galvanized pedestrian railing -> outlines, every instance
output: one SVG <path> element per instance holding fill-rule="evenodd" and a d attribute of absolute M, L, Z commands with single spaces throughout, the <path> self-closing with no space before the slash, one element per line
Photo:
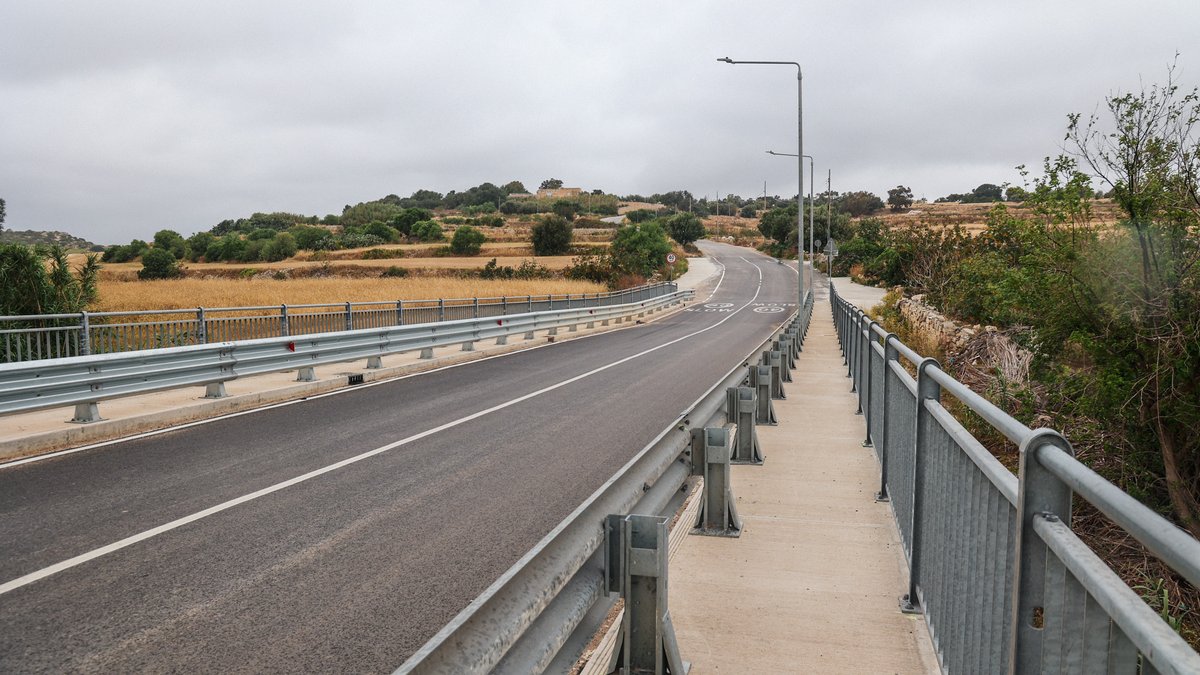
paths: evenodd
<path fill-rule="evenodd" d="M 0 414 L 76 405 L 73 422 L 99 422 L 98 403 L 108 399 L 188 386 L 206 386 L 208 398 L 225 397 L 224 383 L 243 377 L 297 369 L 299 381 L 315 380 L 313 369 L 319 365 L 366 359 L 368 369 L 381 368 L 383 356 L 405 352 L 421 352 L 421 358 L 433 358 L 433 348 L 458 345 L 470 352 L 479 340 L 495 339 L 499 345 L 515 334 L 531 340 L 537 330 L 555 334 L 558 329 L 633 319 L 692 298 L 694 291 L 673 292 L 622 304 L 556 310 L 385 327 L 159 349 L 0 364 Z"/>
<path fill-rule="evenodd" d="M 670 281 L 609 293 L 417 300 L 208 308 L 9 316 L 0 316 L 0 363 L 47 359 L 214 343 L 458 320 L 567 309 L 605 307 L 643 301 L 675 292 L 678 286 Z"/>
<path fill-rule="evenodd" d="M 1083 673 L 1200 673 L 1200 656 L 1071 530 L 1072 495 L 1086 500 L 1191 583 L 1200 586 L 1200 542 L 1077 461 L 1067 440 L 1055 430 L 1028 428 L 944 372 L 935 359 L 922 357 L 853 305 L 839 297 L 831 283 L 830 294 L 836 328 L 867 430 L 864 445 L 873 444 L 881 467 L 880 500 L 890 500 L 910 569 L 909 592 L 901 601 L 903 611 L 924 614 L 944 672 Z M 1004 467 L 941 403 L 948 393 L 1020 448 L 1019 476 Z"/>

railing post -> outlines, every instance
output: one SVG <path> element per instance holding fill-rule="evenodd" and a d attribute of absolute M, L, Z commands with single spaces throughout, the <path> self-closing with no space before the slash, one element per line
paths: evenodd
<path fill-rule="evenodd" d="M 923 511 L 925 475 L 928 463 L 928 446 L 929 426 L 934 423 L 926 405 L 927 400 L 940 401 L 941 387 L 927 372 L 930 367 L 941 367 L 936 359 L 925 357 L 918 366 L 916 409 L 914 435 L 914 463 L 912 509 L 909 592 L 900 601 L 901 611 L 905 613 L 923 613 L 919 591 L 922 558 L 923 536 Z"/>
<path fill-rule="evenodd" d="M 445 302 L 443 298 L 439 298 L 438 303 L 438 322 L 442 322 L 445 321 Z"/>
<path fill-rule="evenodd" d="M 1066 485 L 1041 465 L 1037 454 L 1046 446 L 1057 447 L 1073 457 L 1075 452 L 1064 437 L 1056 431 L 1044 428 L 1035 430 L 1020 446 L 1017 522 L 1018 532 L 1015 553 L 1011 626 L 1010 673 L 1041 672 L 1042 634 L 1040 623 L 1045 602 L 1046 580 L 1045 570 L 1048 551 L 1046 545 L 1034 531 L 1034 520 L 1039 517 L 1050 520 L 1060 520 L 1070 528 L 1071 522 L 1072 491 Z"/>
<path fill-rule="evenodd" d="M 691 441 L 692 461 L 692 475 L 703 477 L 703 492 L 701 496 L 701 506 L 690 534 L 716 536 L 740 537 L 742 524 L 737 512 L 730 479 L 731 447 L 734 437 L 729 426 L 722 427 L 693 428 Z"/>
<path fill-rule="evenodd" d="M 871 398 L 872 392 L 872 361 L 874 353 L 874 345 L 873 336 L 875 327 L 880 324 L 871 319 L 867 326 L 864 339 L 864 363 L 863 374 L 864 386 L 860 388 L 859 396 L 860 406 L 865 416 L 866 426 L 866 435 L 862 447 L 872 447 L 871 425 L 873 402 Z"/>
<path fill-rule="evenodd" d="M 644 673 L 684 675 L 689 668 L 681 658 L 667 603 L 668 583 L 667 579 L 669 546 L 668 521 L 666 517 L 633 514 L 628 516 L 609 515 L 605 523 L 605 591 L 621 593 L 625 606 L 616 650 L 611 657 L 607 672 Z"/>
<path fill-rule="evenodd" d="M 889 501 L 888 488 L 888 440 L 890 436 L 890 421 L 888 413 L 888 404 L 889 398 L 892 394 L 890 384 L 892 378 L 890 377 L 891 363 L 898 362 L 899 354 L 894 344 L 898 339 L 895 334 L 889 332 L 884 339 L 883 385 L 882 408 L 882 437 L 879 449 L 879 459 L 881 467 L 880 478 L 880 489 L 876 495 L 876 501 L 883 502 Z"/>
<path fill-rule="evenodd" d="M 403 300 L 398 300 L 396 308 L 396 325 L 399 326 L 403 325 L 404 311 Z"/>
<path fill-rule="evenodd" d="M 90 325 L 89 314 L 86 310 L 81 313 L 79 347 L 79 351 L 81 355 L 91 355 L 90 334 Z"/>
<path fill-rule="evenodd" d="M 501 301 L 502 309 L 501 314 L 507 316 L 508 314 L 508 305 L 507 296 L 502 296 L 502 303 Z"/>
<path fill-rule="evenodd" d="M 528 312 L 532 312 L 532 297 L 531 295 L 527 295 L 527 310 Z"/>
<path fill-rule="evenodd" d="M 345 330 L 349 331 L 354 329 L 353 328 L 352 307 L 350 302 L 345 302 Z"/>
<path fill-rule="evenodd" d="M 287 311 L 287 304 L 281 304 L 280 324 L 281 336 L 290 336 L 290 330 L 289 317 Z"/>
<path fill-rule="evenodd" d="M 203 307 L 197 307 L 198 339 L 199 344 L 207 344 L 207 331 L 205 311 Z"/>
<path fill-rule="evenodd" d="M 478 297 L 473 297 L 473 318 L 479 318 L 479 301 Z"/>

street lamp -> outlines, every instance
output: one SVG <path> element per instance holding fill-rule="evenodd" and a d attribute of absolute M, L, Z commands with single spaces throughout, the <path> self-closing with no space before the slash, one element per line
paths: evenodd
<path fill-rule="evenodd" d="M 814 171 L 813 157 L 809 155 L 801 155 L 801 157 L 806 158 L 810 160 L 810 199 L 812 207 L 809 210 L 809 248 L 815 256 L 815 248 L 813 245 L 814 229 L 813 215 L 815 210 Z M 781 153 L 770 150 L 766 150 L 767 153 L 775 156 L 794 157 L 798 155 L 792 153 Z M 815 283 L 812 281 L 815 277 L 815 266 L 810 273 L 809 289 L 815 288 Z M 804 264 L 802 254 L 798 262 L 802 270 Z M 828 216 L 827 218 L 827 239 L 828 237 Z"/>
<path fill-rule="evenodd" d="M 802 196 L 803 192 L 803 135 L 802 112 L 802 68 L 798 62 L 782 61 L 736 61 L 726 57 L 716 59 L 732 65 L 744 64 L 751 65 L 789 65 L 797 67 L 797 109 L 798 157 L 799 184 L 798 191 L 798 252 L 803 249 L 803 234 L 804 208 Z M 801 267 L 798 271 L 799 285 L 798 293 L 799 301 L 798 309 L 802 315 L 805 304 L 805 285 L 803 269 L 803 255 L 801 254 L 798 261 Z"/>

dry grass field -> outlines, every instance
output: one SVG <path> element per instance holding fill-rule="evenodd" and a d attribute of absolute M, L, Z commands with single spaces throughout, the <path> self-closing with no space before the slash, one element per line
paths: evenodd
<path fill-rule="evenodd" d="M 490 280 L 436 277 L 402 278 L 379 278 L 312 277 L 286 280 L 262 279 L 218 279 L 190 278 L 150 281 L 127 281 L 101 280 L 98 300 L 93 311 L 128 311 L 144 309 L 180 309 L 200 306 L 219 307 L 428 299 L 486 297 L 605 292 L 604 285 L 559 279 L 525 280 Z"/>
<path fill-rule="evenodd" d="M 972 232 L 977 233 L 986 229 L 987 215 L 995 205 L 991 203 L 968 204 L 954 203 L 916 203 L 910 210 L 899 213 L 884 210 L 872 215 L 889 224 L 898 225 L 917 223 L 939 226 L 950 226 L 959 225 Z M 1092 202 L 1092 222 L 1096 225 L 1112 225 L 1122 218 L 1119 208 L 1111 199 L 1102 199 Z M 1020 218 L 1035 218 L 1032 209 L 1017 203 L 1007 203 L 1006 207 L 1013 216 Z"/>

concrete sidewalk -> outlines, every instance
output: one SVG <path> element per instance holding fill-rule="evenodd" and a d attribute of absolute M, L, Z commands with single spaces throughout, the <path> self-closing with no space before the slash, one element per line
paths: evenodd
<path fill-rule="evenodd" d="M 688 536 L 670 562 L 669 603 L 683 658 L 693 664 L 692 674 L 724 673 L 933 673 L 939 670 L 922 617 L 900 614 L 897 599 L 906 592 L 907 572 L 898 534 L 888 504 L 873 501 L 880 478 L 873 450 L 860 446 L 865 432 L 842 360 L 825 294 L 819 293 L 812 324 L 791 383 L 784 384 L 787 400 L 774 402 L 780 426 L 757 428 L 766 464 L 732 466 L 732 485 L 745 529 L 740 538 Z"/>

